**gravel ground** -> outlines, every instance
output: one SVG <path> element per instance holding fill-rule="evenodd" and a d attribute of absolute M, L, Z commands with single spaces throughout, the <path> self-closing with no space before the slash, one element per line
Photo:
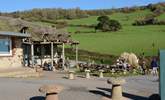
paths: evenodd
<path fill-rule="evenodd" d="M 95 77 L 90 78 L 92 79 L 87 79 L 80 77 L 76 77 L 76 79 L 74 80 L 70 80 L 66 79 L 67 75 L 63 73 L 48 72 L 44 72 L 44 77 L 40 78 L 0 78 L 0 100 L 43 100 L 45 95 L 46 94 L 43 94 L 38 91 L 39 87 L 45 84 L 58 84 L 64 86 L 64 89 L 59 95 L 60 100 L 101 100 L 102 96 L 109 97 L 110 97 L 111 93 L 111 85 L 106 82 L 108 78 L 104 78 L 102 79 Z M 158 79 L 157 77 L 149 76 L 134 76 L 130 77 L 125 77 L 127 83 L 123 85 L 123 95 L 128 98 L 132 100 L 145 100 L 151 95 L 159 92 L 159 91 L 158 87 L 159 83 L 157 80 Z"/>

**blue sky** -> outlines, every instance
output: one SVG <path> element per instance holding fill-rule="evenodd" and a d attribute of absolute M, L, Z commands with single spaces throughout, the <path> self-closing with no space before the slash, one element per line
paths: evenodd
<path fill-rule="evenodd" d="M 80 7 L 82 9 L 100 9 L 115 8 L 124 7 L 128 6 L 129 7 L 131 6 L 146 5 L 150 3 L 165 2 L 165 0 L 1 0 L 0 3 L 0 12 L 9 12 L 27 10 L 35 8 L 71 8 Z"/>

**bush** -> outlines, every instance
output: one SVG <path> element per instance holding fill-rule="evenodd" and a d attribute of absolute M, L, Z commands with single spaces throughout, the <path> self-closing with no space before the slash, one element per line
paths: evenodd
<path fill-rule="evenodd" d="M 163 21 L 159 21 L 158 20 L 157 25 L 165 25 L 165 20 L 161 20 Z"/>
<path fill-rule="evenodd" d="M 132 25 L 136 26 L 149 25 L 165 25 L 165 21 L 164 20 L 160 21 L 159 21 L 155 18 L 145 18 L 147 19 L 140 20 L 136 20 Z"/>
<path fill-rule="evenodd" d="M 68 26 L 68 23 L 65 21 L 56 21 L 55 23 L 57 28 L 64 28 Z"/>
<path fill-rule="evenodd" d="M 76 32 L 75 30 L 75 34 L 80 33 L 81 33 L 78 29 Z"/>

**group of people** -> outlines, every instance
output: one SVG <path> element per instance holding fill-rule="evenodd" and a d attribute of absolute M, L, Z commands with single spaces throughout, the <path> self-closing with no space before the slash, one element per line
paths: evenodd
<path fill-rule="evenodd" d="M 54 67 L 55 67 L 59 68 L 57 69 L 62 68 L 63 64 L 63 59 L 61 58 L 58 59 L 53 61 L 53 66 L 51 65 L 51 61 L 45 61 L 43 65 L 44 69 L 50 71 L 52 71 Z M 69 69 L 70 65 L 70 61 L 68 57 L 67 58 L 66 60 L 65 58 L 64 66 Z"/>
<path fill-rule="evenodd" d="M 116 64 L 117 68 L 121 70 L 125 70 L 129 71 L 131 69 L 131 65 L 128 63 L 127 62 L 125 59 L 121 58 L 120 58 L 116 60 Z M 156 58 L 153 58 L 151 61 L 150 65 L 151 67 L 150 66 L 151 72 L 151 74 L 155 76 L 158 76 L 158 65 L 159 67 L 158 62 Z M 142 74 L 145 75 L 147 71 L 147 67 L 146 62 L 144 59 L 140 64 L 140 69 Z"/>
<path fill-rule="evenodd" d="M 128 70 L 129 72 L 131 64 L 130 66 L 129 62 L 128 64 L 124 58 L 119 58 L 118 60 L 117 58 L 116 64 L 117 68 L 121 69 L 122 70 Z"/>
<path fill-rule="evenodd" d="M 43 65 L 44 67 L 43 66 L 44 70 L 52 71 L 53 69 L 52 64 L 51 66 L 51 62 L 49 62 L 45 61 Z"/>
<path fill-rule="evenodd" d="M 125 70 L 130 71 L 131 67 L 132 66 L 128 63 L 127 62 L 125 59 L 121 58 L 120 58 L 116 60 L 116 68 L 118 68 L 120 70 Z M 152 71 L 151 69 L 151 74 L 155 76 L 158 76 L 158 66 L 159 66 L 156 58 L 153 58 L 150 64 Z M 147 71 L 146 61 L 144 60 L 142 60 L 142 62 L 140 64 L 141 73 L 145 75 Z M 45 60 L 44 64 L 44 68 L 45 66 L 46 70 L 53 70 L 53 68 L 50 62 L 46 62 Z M 69 67 L 70 65 L 70 63 L 68 57 L 65 61 L 65 66 Z M 62 59 L 59 59 L 57 63 L 59 66 L 62 66 L 62 61 L 63 63 Z M 55 61 L 54 64 L 56 63 Z M 87 68 L 87 65 L 86 66 Z"/>
<path fill-rule="evenodd" d="M 159 67 L 158 62 L 156 58 L 153 58 L 151 61 L 150 65 L 151 73 L 153 76 L 158 76 L 158 65 Z M 140 65 L 140 67 L 142 74 L 144 74 L 145 75 L 147 71 L 147 67 L 146 62 L 144 59 Z"/>

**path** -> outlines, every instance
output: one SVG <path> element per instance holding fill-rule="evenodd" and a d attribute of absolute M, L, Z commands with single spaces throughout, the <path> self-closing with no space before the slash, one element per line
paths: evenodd
<path fill-rule="evenodd" d="M 61 73 L 59 74 L 52 72 L 45 72 L 45 76 L 41 78 L 31 78 L 27 79 L 11 78 L 0 78 L 0 98 L 3 100 L 34 100 L 34 98 L 43 98 L 44 94 L 42 94 L 38 92 L 38 88 L 44 84 L 59 84 L 64 86 L 66 88 L 59 94 L 60 100 L 101 100 L 102 96 L 106 96 L 109 97 L 111 89 L 110 85 L 106 83 L 107 78 L 100 79 L 95 77 L 91 79 L 79 78 L 81 77 L 76 78 L 76 80 L 71 80 L 65 79 L 66 75 Z M 134 76 L 132 77 L 127 77 L 126 79 L 127 83 L 123 86 L 124 96 L 126 96 L 132 99 L 133 100 L 146 100 L 147 97 L 154 93 L 158 93 L 158 84 L 157 79 L 156 77 L 148 76 Z"/>

